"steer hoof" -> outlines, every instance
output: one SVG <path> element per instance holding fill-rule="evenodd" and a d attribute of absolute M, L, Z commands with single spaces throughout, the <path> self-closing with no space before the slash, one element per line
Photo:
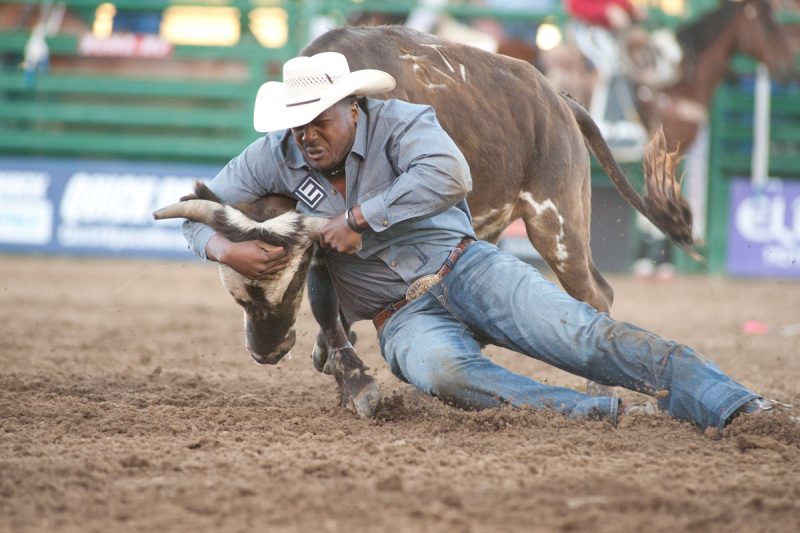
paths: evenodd
<path fill-rule="evenodd" d="M 382 396 L 380 388 L 376 380 L 371 376 L 365 373 L 363 368 L 354 369 L 341 375 L 337 378 L 342 406 L 353 411 L 361 418 L 367 419 L 372 418 L 380 402 Z"/>
<path fill-rule="evenodd" d="M 327 349 L 316 342 L 312 351 L 312 360 L 314 368 L 319 372 L 331 375 L 332 370 L 327 363 L 329 358 Z"/>
<path fill-rule="evenodd" d="M 348 348 L 334 351 L 327 360 L 326 368 L 329 367 L 337 382 L 342 406 L 352 409 L 360 418 L 372 418 L 381 399 L 381 391 L 375 379 L 366 373 L 367 368 L 358 357 L 354 349 Z"/>
<path fill-rule="evenodd" d="M 374 379 L 368 376 L 363 376 L 369 378 L 360 390 L 351 396 L 352 407 L 360 418 L 367 419 L 372 418 L 381 400 L 381 394 L 380 387 Z"/>

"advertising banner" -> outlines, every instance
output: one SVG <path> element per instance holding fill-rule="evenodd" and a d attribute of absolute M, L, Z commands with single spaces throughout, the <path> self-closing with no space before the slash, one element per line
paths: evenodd
<path fill-rule="evenodd" d="M 194 180 L 208 181 L 218 172 L 218 166 L 203 165 L 62 159 L 0 157 L 0 251 L 85 255 L 193 258 L 181 233 L 181 220 L 154 221 L 151 214 L 154 210 L 176 201 L 191 191 Z"/>
<path fill-rule="evenodd" d="M 735 179 L 731 187 L 727 261 L 727 272 L 735 275 L 782 278 L 800 278 L 800 181 L 771 179 L 763 189 L 755 190 L 748 179 Z"/>

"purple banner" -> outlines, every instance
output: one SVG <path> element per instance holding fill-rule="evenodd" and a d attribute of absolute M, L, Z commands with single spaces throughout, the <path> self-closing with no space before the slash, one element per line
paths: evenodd
<path fill-rule="evenodd" d="M 800 181 L 771 179 L 763 189 L 755 190 L 748 179 L 737 179 L 732 182 L 727 253 L 727 269 L 730 274 L 746 276 L 800 278 Z"/>

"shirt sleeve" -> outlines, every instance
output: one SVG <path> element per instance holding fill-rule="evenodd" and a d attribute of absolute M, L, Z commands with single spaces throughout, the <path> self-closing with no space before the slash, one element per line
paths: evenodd
<path fill-rule="evenodd" d="M 471 189 L 472 183 L 468 165 L 463 155 L 454 142 L 439 124 L 432 109 L 428 108 L 394 136 L 387 145 L 387 154 L 393 165 L 400 173 L 387 189 L 363 202 L 360 207 L 363 215 L 373 231 L 380 232 L 400 222 L 416 218 L 425 218 L 442 212 L 464 199 Z"/>
<path fill-rule="evenodd" d="M 271 152 L 268 137 L 262 137 L 248 146 L 240 155 L 233 159 L 207 184 L 210 190 L 225 203 L 246 203 L 253 202 L 269 194 L 291 195 L 280 178 L 280 174 L 275 156 Z M 207 259 L 205 250 L 208 242 L 215 233 L 213 229 L 202 223 L 187 220 L 183 223 L 182 230 L 191 250 L 202 259 Z"/>

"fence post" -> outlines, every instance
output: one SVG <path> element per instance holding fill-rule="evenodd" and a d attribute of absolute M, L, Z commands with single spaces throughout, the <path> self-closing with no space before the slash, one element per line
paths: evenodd
<path fill-rule="evenodd" d="M 755 88 L 755 96 L 753 120 L 753 152 L 751 164 L 751 179 L 754 189 L 759 190 L 765 186 L 768 178 L 769 170 L 770 110 L 770 77 L 767 68 L 763 63 L 759 63 L 756 69 Z"/>

